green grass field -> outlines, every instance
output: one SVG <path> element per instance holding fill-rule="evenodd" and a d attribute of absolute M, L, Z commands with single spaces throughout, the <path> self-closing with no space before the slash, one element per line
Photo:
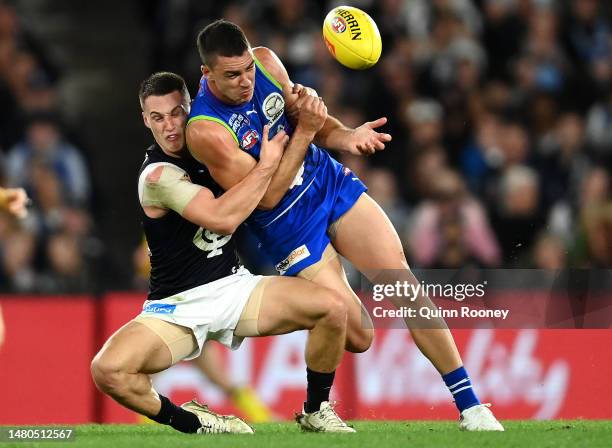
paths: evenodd
<path fill-rule="evenodd" d="M 397 447 L 406 448 L 429 447 L 526 447 L 612 447 L 612 421 L 594 421 L 574 420 L 541 422 L 527 421 L 505 421 L 506 433 L 460 433 L 455 422 L 355 422 L 354 427 L 358 430 L 358 434 L 340 435 L 306 434 L 300 432 L 295 424 L 279 423 L 255 425 L 256 432 L 254 436 L 217 435 L 213 436 L 183 435 L 161 425 L 85 425 L 76 427 L 76 440 L 71 442 L 22 442 L 16 443 L 0 442 L 0 448 L 11 446 L 20 447 L 45 447 L 50 448 L 54 446 L 106 448 L 135 447 L 159 448 L 190 447 L 238 448 L 299 447 L 369 447 L 376 448 Z"/>

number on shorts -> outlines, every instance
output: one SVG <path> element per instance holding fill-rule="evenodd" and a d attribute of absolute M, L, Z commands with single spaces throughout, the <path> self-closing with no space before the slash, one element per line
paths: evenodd
<path fill-rule="evenodd" d="M 231 239 L 231 235 L 220 235 L 200 227 L 193 238 L 193 242 L 199 249 L 208 253 L 207 258 L 211 258 L 222 254 L 223 252 L 221 248 L 223 246 Z"/>

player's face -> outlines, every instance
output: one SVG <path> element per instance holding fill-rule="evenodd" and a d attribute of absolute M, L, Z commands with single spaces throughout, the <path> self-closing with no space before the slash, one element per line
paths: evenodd
<path fill-rule="evenodd" d="M 251 100 L 253 96 L 255 83 L 255 63 L 250 49 L 244 52 L 241 56 L 235 56 L 231 57 L 217 56 L 212 67 L 206 66 L 202 67 L 203 74 L 207 76 L 209 84 L 213 89 L 213 93 L 219 96 L 221 100 L 227 103 L 236 105 L 245 103 Z"/>
<path fill-rule="evenodd" d="M 156 141 L 166 153 L 177 154 L 184 148 L 185 142 L 185 136 L 184 131 L 187 119 L 187 114 L 185 100 L 179 90 L 162 96 L 150 96 L 146 98 L 143 104 L 143 117 L 145 124 L 151 131 Z"/>

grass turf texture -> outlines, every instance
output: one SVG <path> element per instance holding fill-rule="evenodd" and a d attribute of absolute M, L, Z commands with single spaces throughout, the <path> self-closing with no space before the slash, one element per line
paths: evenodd
<path fill-rule="evenodd" d="M 400 422 L 354 422 L 357 434 L 336 435 L 301 433 L 296 424 L 288 423 L 255 424 L 256 435 L 184 435 L 162 425 L 88 425 L 76 426 L 76 440 L 69 442 L 38 442 L 0 443 L 0 448 L 11 447 L 37 447 L 50 448 L 55 446 L 104 448 L 136 447 L 159 448 L 190 447 L 238 448 L 299 447 L 344 447 L 348 448 L 361 447 L 381 448 L 392 447 L 412 448 L 421 447 L 496 447 L 523 447 L 527 446 L 560 448 L 565 447 L 612 447 L 612 421 L 571 420 L 567 421 L 505 421 L 506 433 L 468 433 L 459 431 L 456 422 L 424 422 L 420 421 Z"/>

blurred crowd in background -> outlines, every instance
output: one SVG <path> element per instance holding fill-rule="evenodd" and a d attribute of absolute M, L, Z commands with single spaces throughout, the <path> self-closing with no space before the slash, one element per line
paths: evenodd
<path fill-rule="evenodd" d="M 5 213 L 0 214 L 0 284 L 5 291 L 22 292 L 65 293 L 91 291 L 93 286 L 87 258 L 93 256 L 99 243 L 93 236 L 92 221 L 88 210 L 91 196 L 90 172 L 81 150 L 67 135 L 62 124 L 62 111 L 57 108 L 57 89 L 62 77 L 62 69 L 50 58 L 42 41 L 23 24 L 28 22 L 17 15 L 16 10 L 9 4 L 0 3 L 0 154 L 0 177 L 2 186 L 24 187 L 33 201 L 27 219 L 18 221 Z"/>
<path fill-rule="evenodd" d="M 336 2 L 299 0 L 235 1 L 158 0 L 140 2 L 141 22 L 148 36 L 149 72 L 166 69 L 184 75 L 194 95 L 200 75 L 194 36 L 209 22 L 222 16 L 242 26 L 252 45 L 272 47 L 284 63 L 293 81 L 315 88 L 325 101 L 329 112 L 351 127 L 386 115 L 393 140 L 382 153 L 366 158 L 334 154 L 360 177 L 396 227 L 411 265 L 419 268 L 512 267 L 547 269 L 612 267 L 612 32 L 612 5 L 598 0 L 370 0 L 348 2 L 369 12 L 378 24 L 383 40 L 383 54 L 377 66 L 361 73 L 345 69 L 329 56 L 320 36 L 323 18 Z M 96 194 L 78 130 L 62 126 L 63 111 L 56 106 L 56 91 L 63 74 L 12 6 L 0 3 L 0 164 L 3 185 L 25 187 L 33 199 L 30 216 L 22 226 L 3 214 L 0 218 L 0 283 L 4 290 L 23 292 L 86 292 L 95 286 L 95 271 L 106 241 L 94 226 L 92 198 Z M 134 259 L 134 287 L 146 286 L 147 246 L 125 248 Z M 270 270 L 255 244 L 245 244 L 251 263 L 257 271 Z"/>

